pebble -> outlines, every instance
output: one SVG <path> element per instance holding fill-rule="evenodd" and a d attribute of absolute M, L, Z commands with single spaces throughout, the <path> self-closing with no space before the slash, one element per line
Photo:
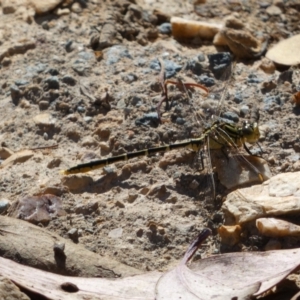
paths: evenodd
<path fill-rule="evenodd" d="M 45 100 L 43 100 L 39 102 L 39 106 L 40 110 L 44 110 L 48 109 L 49 105 L 49 102 Z"/>
<path fill-rule="evenodd" d="M 177 116 L 175 123 L 179 125 L 184 125 L 185 123 L 186 122 L 184 118 L 178 117 Z"/>
<path fill-rule="evenodd" d="M 79 106 L 78 105 L 77 110 L 79 113 L 84 113 L 86 110 L 84 106 Z"/>
<path fill-rule="evenodd" d="M 210 87 L 214 85 L 215 85 L 215 81 L 214 78 L 210 77 L 208 77 L 208 76 L 204 74 L 200 76 L 199 75 L 198 79 L 200 83 L 208 87 Z"/>
<path fill-rule="evenodd" d="M 201 54 L 198 54 L 197 58 L 199 62 L 204 62 L 205 60 L 205 55 L 203 53 L 199 53 Z"/>
<path fill-rule="evenodd" d="M 73 242 L 77 243 L 78 241 L 79 233 L 78 235 L 78 230 L 77 228 L 73 228 L 71 229 L 67 232 L 68 236 Z"/>
<path fill-rule="evenodd" d="M 72 52 L 75 48 L 73 44 L 73 42 L 74 41 L 70 40 L 65 44 L 65 50 L 68 52 Z"/>
<path fill-rule="evenodd" d="M 283 72 L 279 75 L 278 79 L 278 83 L 282 83 L 287 82 L 293 83 L 292 76 L 293 78 L 293 70 L 288 70 Z"/>
<path fill-rule="evenodd" d="M 163 34 L 171 34 L 172 30 L 171 23 L 167 22 L 165 23 L 163 23 L 159 26 L 158 27 L 159 32 Z"/>
<path fill-rule="evenodd" d="M 219 52 L 221 53 L 212 54 L 208 55 L 209 64 L 210 68 L 214 74 L 217 79 L 220 79 L 224 73 L 228 66 L 230 66 L 232 61 L 231 56 L 229 52 Z"/>
<path fill-rule="evenodd" d="M 49 77 L 45 79 L 45 83 L 48 85 L 48 89 L 59 89 L 59 80 L 57 76 L 52 76 L 50 77 Z"/>
<path fill-rule="evenodd" d="M 50 126 L 55 124 L 56 120 L 56 119 L 51 116 L 51 115 L 47 113 L 43 113 L 43 114 L 36 115 L 33 119 L 36 125 L 41 126 Z"/>
<path fill-rule="evenodd" d="M 5 214 L 10 206 L 11 205 L 9 200 L 5 199 L 1 199 L 0 202 L 0 215 L 3 214 Z"/>
<path fill-rule="evenodd" d="M 194 58 L 189 60 L 188 61 L 185 68 L 187 70 L 191 70 L 194 74 L 198 75 L 202 75 L 200 74 L 203 73 L 203 67 L 201 63 L 199 62 L 198 58 Z"/>
<path fill-rule="evenodd" d="M 3 66 L 9 66 L 11 63 L 12 62 L 10 58 L 6 57 L 4 57 L 1 63 L 2 63 Z"/>
<path fill-rule="evenodd" d="M 247 78 L 247 83 L 251 84 L 252 83 L 256 84 L 261 82 L 264 81 L 260 78 L 256 76 L 258 75 L 254 74 L 249 74 Z"/>
<path fill-rule="evenodd" d="M 16 105 L 18 104 L 20 99 L 22 95 L 21 91 L 20 90 L 17 85 L 14 84 L 10 86 L 10 92 L 13 103 Z"/>
<path fill-rule="evenodd" d="M 153 127 L 157 127 L 159 123 L 158 115 L 157 112 L 151 112 L 149 113 L 143 115 L 145 116 L 136 119 L 135 121 L 135 125 L 137 126 L 146 125 Z"/>
<path fill-rule="evenodd" d="M 138 78 L 136 74 L 132 73 L 128 73 L 128 74 L 122 76 L 122 80 L 126 82 L 127 83 L 131 83 L 137 80 Z"/>
<path fill-rule="evenodd" d="M 58 70 L 53 68 L 50 68 L 45 72 L 51 74 L 53 76 L 55 76 L 59 74 L 59 71 Z"/>
<path fill-rule="evenodd" d="M 234 97 L 233 101 L 238 104 L 242 102 L 243 100 L 243 94 L 240 92 L 236 92 L 234 96 Z"/>
<path fill-rule="evenodd" d="M 271 16 L 277 16 L 281 14 L 282 13 L 281 9 L 278 6 L 272 5 L 270 6 L 266 9 L 267 14 Z"/>
<path fill-rule="evenodd" d="M 85 75 L 85 74 L 88 70 L 89 66 L 88 65 L 84 59 L 77 59 L 73 62 L 72 67 L 72 68 L 77 74 L 82 76 Z"/>
<path fill-rule="evenodd" d="M 250 110 L 249 106 L 245 105 L 243 105 L 240 109 L 240 114 L 243 118 L 244 117 L 248 115 Z"/>
<path fill-rule="evenodd" d="M 166 78 L 170 78 L 172 77 L 178 72 L 182 69 L 182 66 L 172 61 L 168 60 L 163 60 L 165 71 Z M 151 61 L 149 67 L 157 71 L 161 71 L 159 70 L 161 69 L 159 61 L 156 59 Z"/>
<path fill-rule="evenodd" d="M 63 82 L 71 86 L 74 86 L 76 83 L 76 79 L 73 77 L 69 75 L 65 75 L 64 77 L 63 75 L 62 82 Z"/>
<path fill-rule="evenodd" d="M 123 233 L 123 229 L 120 227 L 115 229 L 114 229 L 109 232 L 108 235 L 110 238 L 117 239 L 121 238 Z"/>
<path fill-rule="evenodd" d="M 29 81 L 25 79 L 19 79 L 15 81 L 15 85 L 20 86 L 24 86 L 29 84 Z"/>
<path fill-rule="evenodd" d="M 279 96 L 278 95 L 274 96 L 267 95 L 263 100 L 264 104 L 265 104 L 264 106 L 264 110 L 269 111 L 272 107 L 274 105 L 281 105 L 281 100 Z"/>
<path fill-rule="evenodd" d="M 72 4 L 71 9 L 72 12 L 77 13 L 77 14 L 82 12 L 82 9 L 79 3 L 77 2 L 76 2 Z"/>
<path fill-rule="evenodd" d="M 222 118 L 230 120 L 237 123 L 239 121 L 239 117 L 236 113 L 232 112 L 226 112 L 222 114 Z"/>
<path fill-rule="evenodd" d="M 133 59 L 128 50 L 125 46 L 117 45 L 115 46 L 113 46 L 104 51 L 106 62 L 107 65 L 111 65 L 117 63 L 120 59 L 124 58 Z"/>
<path fill-rule="evenodd" d="M 263 58 L 261 63 L 260 66 L 260 67 L 265 73 L 269 74 L 273 74 L 275 72 L 276 68 L 275 64 L 270 60 L 266 58 Z"/>

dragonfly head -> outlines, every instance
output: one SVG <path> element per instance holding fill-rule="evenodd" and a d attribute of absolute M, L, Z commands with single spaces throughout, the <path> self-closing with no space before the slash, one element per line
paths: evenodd
<path fill-rule="evenodd" d="M 258 142 L 260 135 L 258 124 L 257 122 L 250 123 L 246 121 L 243 125 L 242 131 L 245 143 L 246 142 L 252 144 Z"/>

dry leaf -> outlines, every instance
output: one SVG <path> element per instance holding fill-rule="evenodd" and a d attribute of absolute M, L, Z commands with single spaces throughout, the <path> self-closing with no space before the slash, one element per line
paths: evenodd
<path fill-rule="evenodd" d="M 170 300 L 182 299 L 187 300 L 200 299 L 204 300 L 233 299 L 241 300 L 262 294 L 280 282 L 300 265 L 300 249 L 247 253 L 233 253 L 209 257 L 193 264 L 188 269 L 187 264 L 203 240 L 210 234 L 210 230 L 204 229 L 190 246 L 181 262 L 176 268 L 161 276 L 160 272 L 152 272 L 145 274 L 118 279 L 88 278 L 69 277 L 46 272 L 28 267 L 0 257 L 0 275 L 8 278 L 19 286 L 53 300 L 64 299 L 81 300 L 85 299 L 102 300 L 123 300 L 127 299 L 159 300 L 166 299 Z"/>

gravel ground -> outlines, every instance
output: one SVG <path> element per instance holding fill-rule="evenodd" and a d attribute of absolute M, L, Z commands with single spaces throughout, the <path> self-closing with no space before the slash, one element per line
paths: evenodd
<path fill-rule="evenodd" d="M 250 1 L 244 6 L 227 1 L 211 1 L 194 7 L 187 1 L 165 1 L 135 0 L 95 1 L 66 1 L 57 10 L 32 18 L 26 5 L 9 14 L 0 13 L 0 120 L 1 162 L 5 161 L 7 155 L 28 149 L 28 157 L 19 158 L 19 162 L 0 168 L 0 201 L 4 214 L 8 205 L 29 195 L 54 194 L 61 200 L 61 208 L 66 212 L 44 220 L 30 220 L 66 238 L 70 237 L 70 230 L 78 230 L 80 244 L 101 255 L 109 255 L 121 262 L 144 271 L 169 269 L 181 258 L 190 241 L 204 227 L 212 228 L 213 235 L 195 255 L 195 259 L 226 251 L 262 250 L 269 239 L 248 232 L 239 244 L 231 247 L 220 244 L 217 229 L 224 221 L 221 205 L 228 192 L 219 182 L 215 173 L 217 204 L 213 198 L 211 182 L 206 168 L 202 171 L 199 157 L 186 149 L 173 151 L 149 157 L 136 158 L 84 174 L 64 176 L 58 172 L 83 162 L 176 142 L 189 138 L 199 137 L 205 128 L 197 121 L 196 112 L 213 112 L 224 94 L 223 117 L 240 122 L 249 119 L 252 107 L 260 110 L 260 144 L 273 175 L 299 169 L 300 140 L 299 135 L 299 111 L 290 100 L 293 94 L 300 89 L 298 67 L 276 66 L 263 55 L 249 59 L 238 59 L 232 75 L 226 82 L 216 78 L 210 67 L 208 55 L 229 51 L 228 48 L 217 48 L 208 40 L 177 41 L 171 35 L 170 16 L 176 16 L 219 23 L 223 23 L 225 17 L 233 16 L 242 21 L 249 31 L 258 36 L 267 35 L 268 49 L 281 40 L 299 33 L 300 8 L 296 1 L 266 1 L 262 2 Z M 208 86 L 210 100 L 205 102 L 200 89 L 193 89 L 190 99 L 176 88 L 171 88 L 172 106 L 167 112 L 162 104 L 163 122 L 159 123 L 156 108 L 162 94 L 158 78 L 160 67 L 158 59 L 164 60 L 167 78 L 181 78 L 183 82 L 195 82 Z M 9 215 L 17 214 L 15 205 L 10 207 Z M 252 153 L 261 153 L 256 145 L 251 148 Z M 282 247 L 288 247 L 283 240 Z"/>

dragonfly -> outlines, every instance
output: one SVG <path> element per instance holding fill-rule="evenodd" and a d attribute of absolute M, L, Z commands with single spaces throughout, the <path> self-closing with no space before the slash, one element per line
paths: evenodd
<path fill-rule="evenodd" d="M 237 152 L 239 148 L 244 147 L 249 154 L 252 155 L 247 146 L 247 144 L 254 144 L 258 142 L 260 135 L 258 123 L 258 115 L 256 115 L 251 122 L 245 121 L 240 125 L 234 124 L 228 120 L 217 117 L 210 125 L 206 125 L 203 131 L 198 137 L 178 142 L 160 146 L 122 154 L 88 162 L 76 165 L 60 172 L 61 174 L 68 175 L 88 172 L 94 170 L 122 161 L 126 161 L 134 158 L 153 155 L 162 152 L 185 148 L 190 149 L 195 152 L 198 152 L 206 148 L 209 154 L 211 150 L 235 149 L 233 150 Z M 169 107 L 167 85 L 176 85 L 182 88 L 188 94 L 187 89 L 198 87 L 207 93 L 209 92 L 207 88 L 198 84 L 184 83 L 181 81 L 165 80 L 164 73 L 163 62 L 160 60 L 161 68 L 160 76 L 159 76 L 162 88 L 162 96 L 157 107 L 159 119 L 161 114 L 160 111 L 162 103 L 166 101 L 166 107 Z M 242 155 L 238 158 L 243 160 L 257 175 L 259 181 L 263 181 L 263 177 L 259 170 Z M 215 198 L 215 185 L 213 175 L 211 175 L 212 178 L 213 192 Z M 219 102 L 218 110 L 221 110 L 223 98 Z M 208 170 L 212 170 L 211 161 L 212 160 L 208 159 L 210 165 Z M 214 172 L 210 171 L 210 175 Z"/>

